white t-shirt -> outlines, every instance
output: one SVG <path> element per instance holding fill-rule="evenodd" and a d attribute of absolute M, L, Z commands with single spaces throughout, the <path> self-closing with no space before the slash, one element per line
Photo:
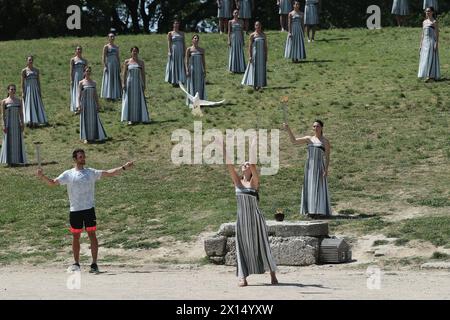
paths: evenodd
<path fill-rule="evenodd" d="M 60 185 L 67 185 L 67 189 L 70 203 L 70 211 L 77 211 L 89 209 L 95 207 L 95 182 L 101 178 L 102 171 L 90 168 L 85 168 L 82 170 L 77 170 L 74 168 L 64 172 L 56 178 Z"/>

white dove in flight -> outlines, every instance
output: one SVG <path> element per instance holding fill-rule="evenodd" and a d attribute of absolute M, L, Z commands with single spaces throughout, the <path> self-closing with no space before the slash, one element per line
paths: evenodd
<path fill-rule="evenodd" d="M 216 102 L 199 99 L 199 94 L 197 91 L 194 97 L 189 93 L 181 82 L 179 82 L 179 85 L 182 91 L 186 94 L 187 98 L 191 101 L 190 106 L 191 110 L 192 108 L 192 114 L 202 116 L 203 114 L 201 110 L 201 106 L 213 106 L 222 104 L 227 100 L 223 100 Z"/>

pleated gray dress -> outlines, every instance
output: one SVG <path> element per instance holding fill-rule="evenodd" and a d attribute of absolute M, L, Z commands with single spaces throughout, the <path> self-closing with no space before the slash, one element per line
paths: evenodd
<path fill-rule="evenodd" d="M 228 68 L 230 72 L 237 73 L 244 73 L 246 68 L 245 62 L 244 47 L 243 29 L 240 23 L 231 22 L 231 31 L 230 35 L 231 45 L 229 49 L 229 63 Z"/>
<path fill-rule="evenodd" d="M 394 0 L 393 3 L 391 14 L 395 15 L 404 16 L 409 15 L 410 12 L 409 7 L 409 0 Z"/>
<path fill-rule="evenodd" d="M 171 54 L 168 58 L 166 66 L 165 81 L 176 85 L 180 82 L 184 84 L 186 83 L 186 76 L 184 64 L 184 36 L 176 33 L 172 33 L 171 40 L 172 38 Z"/>
<path fill-rule="evenodd" d="M 306 0 L 305 5 L 304 20 L 304 24 L 307 25 L 318 25 L 319 23 L 319 17 L 318 0 Z"/>
<path fill-rule="evenodd" d="M 70 103 L 71 108 L 69 109 L 73 112 L 76 112 L 78 96 L 78 85 L 80 81 L 84 78 L 84 69 L 86 65 L 86 60 L 82 59 L 80 59 L 73 62 L 73 76 L 71 88 L 71 105 Z"/>
<path fill-rule="evenodd" d="M 120 73 L 120 65 L 118 53 L 118 47 L 110 47 L 108 46 L 106 54 L 106 62 L 107 68 L 103 72 L 101 95 L 102 98 L 111 99 L 120 99 L 122 94 L 121 80 Z"/>
<path fill-rule="evenodd" d="M 26 164 L 27 162 L 24 140 L 22 131 L 20 127 L 20 111 L 21 105 L 18 103 L 10 103 L 5 105 L 5 119 L 6 117 L 5 126 L 7 129 L 7 133 L 3 133 L 2 147 L 0 154 L 0 163 L 11 164 Z"/>
<path fill-rule="evenodd" d="M 423 8 L 424 10 L 429 7 L 433 7 L 435 12 L 438 12 L 438 0 L 424 0 L 423 3 Z"/>
<path fill-rule="evenodd" d="M 294 13 L 292 17 L 291 26 L 291 37 L 288 34 L 285 49 L 285 58 L 289 58 L 293 60 L 297 60 L 306 59 L 306 53 L 304 41 L 304 35 L 303 31 L 302 26 L 303 13 Z"/>
<path fill-rule="evenodd" d="M 420 53 L 419 69 L 418 74 L 418 78 L 426 78 L 439 79 L 441 75 L 440 72 L 439 49 L 435 50 L 434 48 L 436 41 L 435 24 L 426 19 L 423 24 L 423 36 L 422 45 Z"/>
<path fill-rule="evenodd" d="M 279 14 L 282 15 L 286 15 L 290 13 L 288 12 L 291 12 L 293 8 L 292 7 L 292 1 L 290 0 L 280 0 L 279 9 Z"/>
<path fill-rule="evenodd" d="M 231 18 L 232 16 L 232 1 L 234 0 L 221 0 L 221 4 L 219 8 L 218 6 L 218 13 L 217 17 L 220 18 Z"/>
<path fill-rule="evenodd" d="M 90 141 L 103 141 L 107 139 L 107 135 L 101 122 L 99 116 L 97 109 L 98 107 L 95 95 L 96 95 L 96 85 L 93 81 L 92 83 L 86 84 L 83 85 L 81 90 L 81 104 L 82 110 L 80 114 L 80 139 Z"/>
<path fill-rule="evenodd" d="M 137 64 L 128 64 L 128 75 L 126 81 L 126 87 L 123 95 L 122 108 L 121 121 L 126 121 L 148 123 L 150 120 L 144 93 L 142 80 L 141 76 L 142 68 Z"/>
<path fill-rule="evenodd" d="M 270 247 L 266 222 L 264 217 L 258 206 L 258 195 L 257 190 L 250 188 L 240 188 L 236 187 L 237 209 L 236 238 L 237 277 L 242 278 L 246 277 L 252 274 L 261 274 L 267 271 L 276 271 L 276 265 Z"/>
<path fill-rule="evenodd" d="M 252 46 L 252 62 L 248 64 L 241 84 L 256 87 L 263 87 L 267 86 L 266 67 L 265 50 L 264 52 L 265 36 L 263 35 L 257 35 L 254 39 Z"/>
<path fill-rule="evenodd" d="M 330 196 L 328 188 L 327 178 L 323 176 L 325 168 L 325 146 L 321 143 L 312 143 L 307 146 L 308 150 L 308 154 L 305 166 L 304 181 L 301 199 L 301 207 L 300 214 L 318 214 L 327 216 L 331 216 Z"/>
<path fill-rule="evenodd" d="M 244 19 L 251 19 L 252 17 L 252 1 L 254 0 L 240 0 L 239 3 L 239 18 Z"/>
<path fill-rule="evenodd" d="M 206 92 L 204 72 L 203 63 L 202 58 L 203 60 L 203 53 L 199 51 L 192 51 L 189 60 L 189 67 L 188 65 L 190 75 L 187 79 L 187 90 L 193 97 L 198 91 L 200 99 L 206 100 Z M 186 98 L 186 105 L 190 105 L 190 100 Z"/>
<path fill-rule="evenodd" d="M 33 70 L 26 69 L 26 76 L 24 80 L 24 112 L 24 120 L 25 124 L 47 124 L 47 118 L 45 113 L 44 106 L 39 88 L 38 81 L 38 73 L 39 71 L 35 69 Z"/>

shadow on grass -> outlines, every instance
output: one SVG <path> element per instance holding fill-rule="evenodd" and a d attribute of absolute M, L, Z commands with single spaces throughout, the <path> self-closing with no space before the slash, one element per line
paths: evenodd
<path fill-rule="evenodd" d="M 350 40 L 350 38 L 348 37 L 341 37 L 337 38 L 332 38 L 326 39 L 328 38 L 322 39 L 318 39 L 316 40 L 315 38 L 314 42 L 324 42 L 329 43 L 327 42 L 339 41 Z"/>
<path fill-rule="evenodd" d="M 21 164 L 10 164 L 3 167 L 7 168 L 13 168 L 26 167 L 39 166 L 39 164 L 37 163 L 31 162 L 33 163 Z M 44 166 L 57 164 L 59 163 L 55 161 L 52 161 L 48 162 L 43 162 L 42 161 L 41 166 Z"/>

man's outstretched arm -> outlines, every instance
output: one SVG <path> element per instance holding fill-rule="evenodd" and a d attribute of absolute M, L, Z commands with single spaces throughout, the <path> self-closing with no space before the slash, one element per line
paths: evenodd
<path fill-rule="evenodd" d="M 128 162 L 124 165 L 123 166 L 108 170 L 104 171 L 102 171 L 102 173 L 101 177 L 112 177 L 118 175 L 123 171 L 124 171 L 133 166 L 133 161 L 129 162 Z"/>

